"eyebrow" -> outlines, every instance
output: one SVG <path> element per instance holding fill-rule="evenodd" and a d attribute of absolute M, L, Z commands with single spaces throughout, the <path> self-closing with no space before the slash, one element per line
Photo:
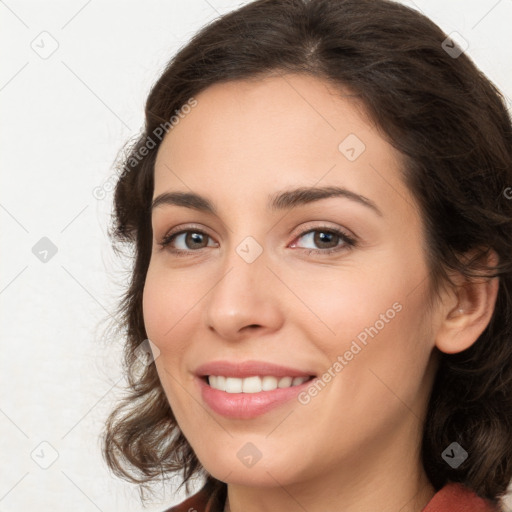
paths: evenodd
<path fill-rule="evenodd" d="M 269 196 L 268 203 L 268 208 L 274 211 L 287 210 L 327 198 L 336 197 L 342 197 L 359 203 L 367 207 L 380 216 L 384 216 L 375 203 L 366 197 L 344 188 L 332 186 L 326 187 L 304 187 L 283 191 Z M 167 192 L 159 195 L 152 201 L 151 211 L 164 205 L 172 205 L 194 209 L 200 211 L 217 215 L 217 209 L 211 201 L 204 197 L 195 193 L 185 192 Z"/>

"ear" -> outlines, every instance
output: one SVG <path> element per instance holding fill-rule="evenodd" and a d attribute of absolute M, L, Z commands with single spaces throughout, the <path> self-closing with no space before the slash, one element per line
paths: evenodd
<path fill-rule="evenodd" d="M 480 277 L 468 279 L 459 274 L 454 277 L 455 288 L 451 287 L 440 309 L 441 316 L 435 339 L 435 344 L 440 351 L 448 354 L 460 352 L 468 348 L 478 339 L 489 323 L 495 307 L 499 286 L 499 278 Z M 495 251 L 489 250 L 487 257 L 487 265 L 496 265 L 499 259 Z"/>

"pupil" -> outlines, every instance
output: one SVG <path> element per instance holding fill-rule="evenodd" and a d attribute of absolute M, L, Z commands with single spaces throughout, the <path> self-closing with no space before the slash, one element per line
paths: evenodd
<path fill-rule="evenodd" d="M 193 234 L 189 234 L 189 236 L 192 240 L 192 242 L 199 243 L 199 244 L 201 243 L 201 239 L 203 235 L 199 233 L 191 233 Z"/>
<path fill-rule="evenodd" d="M 320 245 L 320 247 L 322 243 L 327 243 L 332 242 L 332 238 L 336 236 L 335 234 L 331 233 L 322 232 L 318 232 L 318 234 L 315 238 L 315 244 Z"/>

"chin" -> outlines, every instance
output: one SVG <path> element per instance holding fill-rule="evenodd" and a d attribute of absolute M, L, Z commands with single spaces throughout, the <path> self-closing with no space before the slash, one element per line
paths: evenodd
<path fill-rule="evenodd" d="M 283 454 L 280 453 L 281 458 L 276 458 L 276 449 L 264 448 L 260 449 L 261 457 L 260 459 L 249 441 L 241 443 L 243 448 L 235 447 L 230 451 L 225 447 L 223 454 L 211 453 L 207 458 L 201 457 L 200 461 L 206 471 L 215 478 L 226 483 L 235 485 L 265 487 L 275 487 L 281 485 L 286 485 L 300 478 L 297 472 L 298 468 L 296 462 L 283 460 Z M 292 467 L 295 471 L 291 472 Z M 253 457 L 251 461 L 251 452 Z"/>
<path fill-rule="evenodd" d="M 230 465 L 226 465 L 221 468 L 217 465 L 212 471 L 207 470 L 213 477 L 226 483 L 232 485 L 252 487 L 275 487 L 283 484 L 286 485 L 287 481 L 283 478 L 285 471 L 277 468 L 266 470 L 262 467 L 258 469 L 254 468 L 234 468 Z M 287 478 L 291 477 L 288 473 Z"/>

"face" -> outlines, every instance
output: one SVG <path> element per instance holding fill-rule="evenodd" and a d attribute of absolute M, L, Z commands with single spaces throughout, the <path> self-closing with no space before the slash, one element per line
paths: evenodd
<path fill-rule="evenodd" d="M 297 74 L 254 81 L 213 85 L 196 97 L 197 105 L 166 135 L 159 150 L 155 168 L 154 199 L 159 198 L 152 212 L 153 248 L 142 300 L 147 335 L 160 352 L 154 363 L 177 422 L 205 469 L 219 480 L 241 484 L 264 485 L 291 484 L 344 468 L 416 446 L 420 442 L 421 422 L 434 376 L 432 318 L 427 310 L 428 274 L 424 252 L 422 220 L 412 195 L 400 179 L 400 157 L 350 99 L 318 79 Z M 204 199 L 200 202 L 168 196 L 173 193 L 194 194 Z M 294 194 L 295 189 L 311 189 L 310 193 Z M 221 376 L 207 384 L 208 375 Z"/>

